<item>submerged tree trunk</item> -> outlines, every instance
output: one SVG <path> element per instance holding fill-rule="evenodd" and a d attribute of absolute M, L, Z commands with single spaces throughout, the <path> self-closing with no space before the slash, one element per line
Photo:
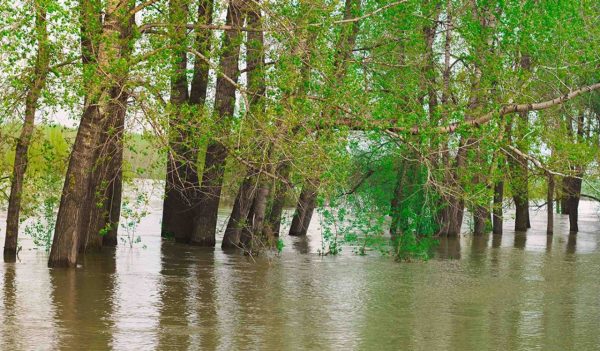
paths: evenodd
<path fill-rule="evenodd" d="M 169 148 L 162 219 L 161 236 L 167 238 L 172 237 L 179 242 L 189 242 L 194 228 L 193 224 L 195 215 L 194 204 L 198 197 L 199 179 L 197 168 L 197 163 L 199 156 L 198 133 L 197 118 L 196 114 L 202 112 L 206 98 L 208 84 L 209 64 L 197 56 L 194 62 L 194 70 L 191 85 L 191 90 L 188 97 L 188 83 L 186 70 L 187 64 L 187 47 L 176 47 L 185 44 L 187 17 L 188 10 L 186 2 L 170 1 L 171 21 L 175 24 L 182 24 L 173 28 L 172 39 L 174 46 L 173 61 L 174 71 L 171 83 L 171 103 L 173 107 L 173 111 L 169 121 Z M 212 23 L 212 0 L 202 0 L 199 5 L 197 21 L 200 25 Z M 210 51 L 210 32 L 205 30 L 197 30 L 195 45 L 197 51 L 205 55 Z M 186 104 L 195 108 L 191 114 L 181 107 Z"/>
<path fill-rule="evenodd" d="M 252 175 L 248 175 L 241 184 L 236 197 L 232 211 L 224 235 L 222 243 L 222 248 L 235 248 L 239 247 L 241 234 L 244 227 L 248 225 L 247 221 L 256 189 L 255 179 Z"/>
<path fill-rule="evenodd" d="M 490 221 L 490 213 L 489 209 L 485 206 L 476 206 L 474 210 L 474 235 L 481 235 L 485 234 L 488 230 Z"/>
<path fill-rule="evenodd" d="M 201 246 L 215 246 L 216 227 L 227 152 L 225 146 L 216 140 L 211 140 L 208 145 L 205 158 L 202 180 L 200 186 L 198 200 L 195 206 L 195 212 L 192 235 L 190 239 L 191 244 Z M 220 63 L 220 75 L 217 79 L 215 97 L 215 111 L 218 117 L 217 124 L 226 128 L 234 113 L 236 86 L 229 79 L 237 82 L 239 72 L 238 63 L 240 50 L 241 34 L 237 28 L 225 31 L 223 47 Z M 236 1 L 230 1 L 227 12 L 226 24 L 235 28 L 242 27 L 244 20 L 241 4 Z"/>
<path fill-rule="evenodd" d="M 125 77 L 121 77 L 122 83 L 109 88 L 109 99 L 101 127 L 100 134 L 94 157 L 94 165 L 88 188 L 88 197 L 84 206 L 87 211 L 83 215 L 80 237 L 80 253 L 90 249 L 98 251 L 104 246 L 116 246 L 121 207 L 122 193 L 123 142 L 127 104 L 129 96 L 123 85 Z M 119 42 L 120 57 L 127 60 L 130 56 L 133 48 L 131 43 L 135 22 L 133 16 L 128 16 L 119 33 L 119 39 L 114 39 Z M 86 35 L 98 35 L 98 28 L 88 28 L 83 28 L 91 32 Z M 91 51 L 95 49 L 91 45 L 85 49 Z M 92 10 L 97 11 L 97 7 Z"/>
<path fill-rule="evenodd" d="M 499 235 L 503 234 L 503 208 L 504 186 L 504 181 L 502 180 L 495 183 L 494 188 L 493 211 L 493 234 L 499 234 Z"/>
<path fill-rule="evenodd" d="M 554 200 L 555 182 L 553 174 L 548 174 L 547 179 L 547 234 L 552 235 L 554 231 L 554 210 L 553 206 L 554 204 Z"/>
<path fill-rule="evenodd" d="M 88 223 L 81 228 L 80 252 L 91 250 L 99 251 L 103 246 L 116 246 L 118 226 L 121 206 L 122 188 L 123 138 L 124 124 L 128 94 L 122 91 L 112 90 L 111 101 L 107 114 L 106 121 L 107 125 L 102 128 L 98 149 L 96 151 L 94 168 L 88 191 Z"/>
<path fill-rule="evenodd" d="M 335 46 L 335 52 L 333 64 L 334 68 L 333 80 L 333 88 L 336 88 L 343 80 L 346 74 L 349 60 L 352 54 L 360 26 L 359 21 L 351 21 L 345 24 L 341 31 L 340 36 Z M 289 233 L 292 236 L 305 236 L 307 232 L 317 201 L 319 182 L 318 180 L 308 180 L 303 186 L 300 196 L 298 200 Z M 343 20 L 349 20 L 355 17 L 360 11 L 362 3 L 358 0 L 345 0 Z M 333 111 L 326 111 L 325 114 L 334 118 Z"/>
<path fill-rule="evenodd" d="M 569 183 L 567 199 L 567 205 L 569 209 L 569 227 L 570 232 L 579 232 L 578 223 L 578 207 L 580 199 L 582 183 L 582 173 L 580 173 L 575 177 L 569 177 Z"/>
<path fill-rule="evenodd" d="M 22 130 L 16 145 L 15 156 L 11 181 L 11 188 L 8 205 L 5 244 L 3 253 L 5 262 L 13 262 L 16 260 L 20 210 L 24 178 L 28 164 L 28 151 L 34 129 L 35 115 L 37 108 L 38 100 L 45 85 L 49 63 L 48 40 L 46 13 L 44 6 L 37 1 L 34 1 L 35 17 L 35 27 L 37 42 L 37 55 L 31 84 L 28 89 L 25 101 L 25 116 Z"/>
<path fill-rule="evenodd" d="M 513 200 L 515 204 L 515 231 L 526 231 L 530 226 L 529 215 L 528 170 L 528 161 L 520 155 L 514 152 L 509 160 L 509 162 L 511 173 L 511 185 L 513 196 Z M 522 114 L 518 121 L 518 133 L 523 134 L 528 122 L 526 115 Z"/>
<path fill-rule="evenodd" d="M 239 189 L 229 221 L 223 239 L 222 248 L 240 247 L 241 233 L 247 233 L 251 238 L 262 234 L 262 223 L 261 232 L 257 232 L 254 224 L 256 217 L 261 215 L 257 212 L 263 211 L 262 215 L 264 219 L 264 210 L 260 198 L 263 194 L 264 182 L 261 178 L 261 169 L 249 167 L 246 176 Z M 254 115 L 261 115 L 265 112 L 264 97 L 266 89 L 264 74 L 264 36 L 262 31 L 252 31 L 247 34 L 246 53 L 247 51 L 246 65 L 253 68 L 247 74 L 247 89 L 250 112 Z M 254 6 L 250 6 L 246 9 L 247 27 L 252 28 L 262 28 L 260 8 L 257 1 Z M 265 147 L 269 150 L 266 159 L 270 159 L 271 145 L 261 141 L 256 149 L 262 151 Z"/>
<path fill-rule="evenodd" d="M 278 181 L 274 184 L 274 188 L 270 193 L 272 200 L 271 205 L 266 215 L 265 226 L 265 231 L 276 237 L 280 236 L 282 218 L 287 192 L 287 185 L 282 182 Z M 280 177 L 286 180 L 289 178 L 290 168 L 289 162 L 284 162 L 279 167 L 277 173 Z"/>
<path fill-rule="evenodd" d="M 297 203 L 296 209 L 294 214 L 289 232 L 289 236 L 306 236 L 314 210 L 316 206 L 318 183 L 314 184 L 309 182 L 304 185 Z"/>
<path fill-rule="evenodd" d="M 123 52 L 129 44 L 129 40 L 122 40 L 123 34 L 131 23 L 129 12 L 134 1 L 126 1 L 108 0 L 98 55 L 98 66 L 95 72 L 94 87 L 87 87 L 94 93 L 87 102 L 80 124 L 70 157 L 55 228 L 55 233 L 48 263 L 50 267 L 66 266 L 73 267 L 77 264 L 80 236 L 83 227 L 87 225 L 86 221 L 88 216 L 84 213 L 86 208 L 85 204 L 89 202 L 88 192 L 94 166 L 95 151 L 99 144 L 100 134 L 100 129 L 104 124 L 110 109 L 113 89 L 121 89 L 125 78 L 122 71 L 117 75 L 111 66 L 122 59 Z"/>

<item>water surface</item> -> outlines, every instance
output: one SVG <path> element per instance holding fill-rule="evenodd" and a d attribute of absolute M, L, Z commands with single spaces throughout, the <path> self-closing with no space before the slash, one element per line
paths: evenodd
<path fill-rule="evenodd" d="M 32 249 L 27 237 L 22 240 L 24 247 L 16 264 L 0 264 L 0 350 L 58 349 L 181 350 L 278 350 L 291 349 L 348 350 L 600 350 L 600 222 L 593 204 L 583 202 L 579 234 L 568 234 L 568 218 L 558 215 L 555 236 L 546 237 L 544 211 L 532 212 L 533 229 L 524 234 L 507 231 L 504 236 L 464 237 L 442 240 L 434 258 L 427 262 L 399 263 L 377 255 L 358 257 L 347 247 L 339 257 L 321 257 L 316 253 L 320 246 L 319 225 L 316 217 L 308 240 L 284 237 L 286 246 L 281 257 L 250 259 L 240 254 L 227 254 L 218 249 L 201 249 L 161 241 L 159 235 L 160 205 L 156 206 L 139 228 L 143 242 L 131 249 L 122 246 L 112 253 L 86 256 L 81 269 L 46 269 L 47 254 Z M 511 228 L 513 222 L 507 221 L 504 227 Z"/>

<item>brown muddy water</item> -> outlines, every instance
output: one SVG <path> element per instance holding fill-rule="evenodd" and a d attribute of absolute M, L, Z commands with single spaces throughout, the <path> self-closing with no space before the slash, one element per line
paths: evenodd
<path fill-rule="evenodd" d="M 82 269 L 47 269 L 47 255 L 42 251 L 31 249 L 30 239 L 24 238 L 20 261 L 15 264 L 0 263 L 0 350 L 106 350 L 214 350 L 600 350 L 600 224 L 596 204 L 583 202 L 579 234 L 569 236 L 566 216 L 557 216 L 556 235 L 546 237 L 544 209 L 532 215 L 533 231 L 517 234 L 508 230 L 504 236 L 464 237 L 442 240 L 434 258 L 427 262 L 399 263 L 377 255 L 357 256 L 347 247 L 339 257 L 321 257 L 316 253 L 320 246 L 319 224 L 314 225 L 307 241 L 284 236 L 285 246 L 281 257 L 250 259 L 240 254 L 227 254 L 218 249 L 200 249 L 161 241 L 159 235 L 160 206 L 156 204 L 138 230 L 142 241 L 131 248 L 122 246 L 112 254 L 86 256 Z M 507 220 L 504 228 L 511 228 L 513 223 Z"/>

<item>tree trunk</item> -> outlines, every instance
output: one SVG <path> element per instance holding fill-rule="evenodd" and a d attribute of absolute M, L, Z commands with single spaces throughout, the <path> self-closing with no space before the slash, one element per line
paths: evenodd
<path fill-rule="evenodd" d="M 570 178 L 568 177 L 563 177 L 561 182 L 560 201 L 560 208 L 561 212 L 560 213 L 564 215 L 568 215 L 569 213 L 569 205 L 568 201 L 569 195 L 568 196 L 569 190 L 569 184 Z"/>
<path fill-rule="evenodd" d="M 504 181 L 501 180 L 495 183 L 494 188 L 493 211 L 493 234 L 497 234 L 499 235 L 503 234 L 503 207 L 504 185 Z"/>
<path fill-rule="evenodd" d="M 99 144 L 100 134 L 100 129 L 104 124 L 110 109 L 113 89 L 122 89 L 126 73 L 120 72 L 118 76 L 110 65 L 120 62 L 123 54 L 129 46 L 129 40 L 122 40 L 123 35 L 131 24 L 131 16 L 129 12 L 134 2 L 111 0 L 107 2 L 106 12 L 98 54 L 98 66 L 94 73 L 96 87 L 88 87 L 93 93 L 87 102 L 80 124 L 70 157 L 61 198 L 55 229 L 55 233 L 48 264 L 51 267 L 65 266 L 74 267 L 77 263 L 79 248 L 80 234 L 86 225 L 88 216 L 84 213 L 89 201 L 88 192 L 94 166 L 95 151 Z"/>
<path fill-rule="evenodd" d="M 318 184 L 306 183 L 301 192 L 293 218 L 289 232 L 289 236 L 305 236 L 307 233 L 314 210 L 316 206 Z"/>
<path fill-rule="evenodd" d="M 170 126 L 169 151 L 168 158 L 162 221 L 161 236 L 167 238 L 172 237 L 179 242 L 190 242 L 194 226 L 194 205 L 198 197 L 199 179 L 197 168 L 197 163 L 199 156 L 197 141 L 199 126 L 196 125 L 197 116 L 182 110 L 182 106 L 187 103 L 191 106 L 196 106 L 195 113 L 200 113 L 204 107 L 208 84 L 209 64 L 198 57 L 194 62 L 194 70 L 191 85 L 191 90 L 188 97 L 188 84 L 186 72 L 187 62 L 187 47 L 176 47 L 185 42 L 186 32 L 184 25 L 173 29 L 172 38 L 175 48 L 173 54 L 173 60 L 174 70 L 171 83 L 171 103 L 175 110 L 169 122 Z M 188 8 L 185 2 L 171 1 L 171 22 L 176 23 L 186 24 Z M 197 20 L 198 24 L 212 24 L 212 0 L 203 0 L 199 3 Z M 210 50 L 210 31 L 198 30 L 196 34 L 196 51 L 206 55 Z"/>
<path fill-rule="evenodd" d="M 515 198 L 515 231 L 526 231 L 528 228 L 528 202 L 523 200 L 520 198 Z"/>
<path fill-rule="evenodd" d="M 192 235 L 190 243 L 194 245 L 211 247 L 215 245 L 216 226 L 227 151 L 225 147 L 218 140 L 211 140 L 207 148 L 204 165 L 202 181 L 200 185 L 198 201 L 195 205 L 195 214 Z M 238 64 L 240 49 L 241 34 L 239 30 L 232 29 L 225 32 L 222 55 L 220 62 L 220 70 L 221 74 L 217 79 L 215 97 L 215 110 L 218 116 L 217 124 L 226 127 L 234 114 L 235 97 L 236 87 L 228 79 L 237 82 L 239 71 Z M 244 20 L 243 12 L 236 1 L 230 1 L 227 12 L 226 24 L 236 28 L 242 27 Z"/>
<path fill-rule="evenodd" d="M 18 140 L 16 145 L 15 156 L 11 181 L 11 188 L 8 205 L 5 244 L 3 253 L 5 262 L 13 262 L 16 260 L 20 210 L 24 178 L 28 163 L 28 151 L 34 129 L 35 116 L 38 100 L 45 84 L 49 63 L 48 40 L 46 13 L 44 6 L 37 1 L 34 2 L 35 14 L 35 27 L 37 39 L 37 53 L 32 82 L 28 89 L 25 101 L 25 116 L 23 126 Z"/>
<path fill-rule="evenodd" d="M 237 194 L 231 214 L 223 237 L 222 246 L 223 249 L 230 248 L 237 248 L 240 244 L 240 236 L 244 227 L 248 225 L 247 220 L 253 200 L 256 188 L 255 177 L 248 175 L 241 184 Z"/>
<path fill-rule="evenodd" d="M 580 177 L 570 177 L 569 184 L 569 192 L 568 199 L 567 203 L 569 208 L 569 216 L 570 232 L 578 232 L 578 207 L 580 199 L 582 180 Z"/>
<path fill-rule="evenodd" d="M 487 232 L 490 221 L 490 213 L 489 209 L 485 206 L 479 206 L 479 205 L 475 207 L 473 215 L 474 217 L 474 235 L 482 235 Z"/>
<path fill-rule="evenodd" d="M 404 183 L 406 176 L 406 172 L 408 164 L 408 161 L 403 161 L 400 165 L 400 169 L 397 174 L 396 187 L 395 185 L 394 195 L 391 202 L 391 212 L 390 235 L 392 240 L 396 240 L 401 234 L 400 221 L 402 214 L 402 205 L 403 197 Z"/>
<path fill-rule="evenodd" d="M 554 207 L 553 209 L 554 200 L 555 182 L 553 174 L 548 174 L 547 185 L 547 235 L 552 235 L 554 231 Z"/>
<path fill-rule="evenodd" d="M 341 83 L 346 74 L 349 59 L 352 55 L 360 26 L 358 21 L 352 21 L 343 27 L 337 42 L 335 46 L 336 50 L 333 63 L 334 71 L 332 80 L 334 89 Z M 316 205 L 318 185 L 318 180 L 313 185 L 309 180 L 304 186 L 300 195 L 290 229 L 289 235 L 294 236 L 305 236 L 307 232 Z M 345 0 L 343 20 L 348 20 L 354 17 L 360 11 L 361 3 L 359 0 Z M 327 110 L 326 115 L 333 114 Z M 336 118 L 332 115 L 331 118 Z"/>
<path fill-rule="evenodd" d="M 281 228 L 281 223 L 287 192 L 287 186 L 282 182 L 277 181 L 274 187 L 275 189 L 271 192 L 272 196 L 272 203 L 267 215 L 266 216 L 265 230 L 269 231 L 274 237 L 279 237 Z M 282 178 L 287 180 L 289 178 L 290 168 L 289 162 L 285 161 L 278 167 L 277 174 Z"/>
<path fill-rule="evenodd" d="M 87 209 L 88 213 L 87 225 L 82 227 L 80 246 L 81 253 L 91 250 L 99 251 L 104 246 L 117 246 L 117 236 L 121 205 L 124 119 L 126 114 L 128 94 L 120 91 L 114 91 L 111 95 L 111 107 L 108 111 L 106 119 L 107 125 L 102 128 L 99 146 L 96 151 L 94 168 L 88 191 Z"/>
<path fill-rule="evenodd" d="M 261 177 L 260 170 L 249 167 L 247 175 L 238 192 L 232 213 L 222 243 L 222 248 L 238 247 L 240 243 L 240 234 L 246 230 L 252 230 L 251 236 L 257 235 L 255 225 L 258 211 L 262 211 L 262 216 L 264 220 L 264 212 L 259 197 L 265 194 L 261 191 L 264 187 Z M 246 50 L 247 54 L 246 65 L 253 68 L 248 73 L 247 77 L 249 101 L 251 113 L 264 114 L 264 96 L 266 89 L 264 74 L 264 37 L 262 31 L 252 31 L 247 34 Z M 249 6 L 246 10 L 247 24 L 248 28 L 262 28 L 260 9 L 258 6 Z M 257 150 L 263 150 L 265 146 L 269 149 L 266 159 L 270 159 L 271 147 L 260 141 Z M 260 226 L 262 232 L 262 219 Z M 251 206 L 255 211 L 250 211 Z M 257 1 L 255 5 L 260 5 Z"/>

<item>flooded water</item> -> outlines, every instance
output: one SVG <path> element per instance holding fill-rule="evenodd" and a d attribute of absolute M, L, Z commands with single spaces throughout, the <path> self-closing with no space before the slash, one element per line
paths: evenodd
<path fill-rule="evenodd" d="M 160 208 L 155 208 L 139 227 L 142 242 L 129 249 L 123 245 L 111 254 L 86 256 L 83 269 L 46 269 L 47 256 L 43 251 L 33 250 L 25 237 L 19 263 L 0 265 L 0 350 L 62 349 L 87 350 L 117 349 L 122 350 L 284 350 L 288 349 L 349 350 L 600 350 L 600 221 L 592 204 L 583 202 L 579 235 L 568 235 L 566 217 L 557 215 L 557 235 L 546 237 L 544 211 L 532 215 L 533 230 L 524 235 L 508 231 L 504 236 L 464 237 L 441 241 L 435 258 L 427 262 L 400 263 L 375 255 L 364 257 L 354 255 L 348 248 L 339 257 L 321 257 L 315 253 L 321 245 L 317 220 L 307 240 L 284 237 L 286 245 L 281 257 L 250 259 L 242 255 L 224 253 L 219 249 L 200 249 L 161 241 L 159 235 Z M 512 222 L 506 221 L 505 228 L 512 228 Z"/>

